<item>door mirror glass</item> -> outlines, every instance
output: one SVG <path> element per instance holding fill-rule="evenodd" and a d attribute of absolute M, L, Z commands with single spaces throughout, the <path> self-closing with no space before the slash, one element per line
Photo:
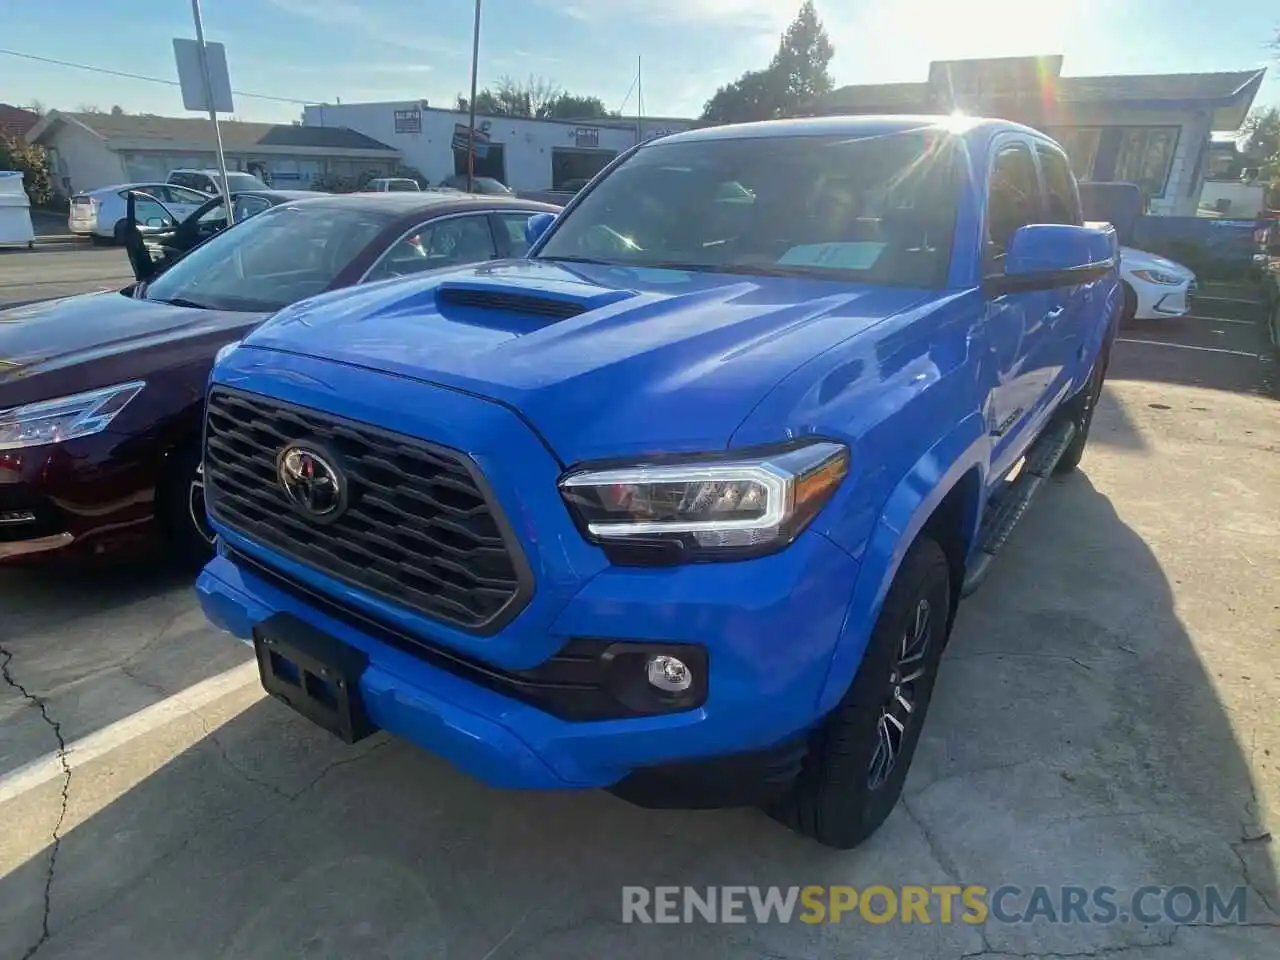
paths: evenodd
<path fill-rule="evenodd" d="M 530 217 L 525 224 L 525 238 L 529 247 L 533 246 L 547 231 L 555 220 L 555 215 L 550 213 L 539 213 Z"/>

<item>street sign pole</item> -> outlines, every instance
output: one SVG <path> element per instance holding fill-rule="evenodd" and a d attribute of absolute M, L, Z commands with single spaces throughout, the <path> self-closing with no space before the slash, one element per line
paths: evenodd
<path fill-rule="evenodd" d="M 228 175 L 210 74 L 203 30 L 200 0 L 192 0 L 192 8 L 205 94 L 208 105 L 208 110 L 215 138 L 217 164 L 222 185 L 224 204 L 228 226 L 234 223 L 234 213 L 231 201 Z"/>
<path fill-rule="evenodd" d="M 474 14 L 473 43 L 469 107 L 468 142 L 467 168 L 468 174 L 468 194 L 474 191 L 475 143 L 475 125 L 477 86 L 478 54 L 481 18 L 481 0 L 475 0 Z"/>

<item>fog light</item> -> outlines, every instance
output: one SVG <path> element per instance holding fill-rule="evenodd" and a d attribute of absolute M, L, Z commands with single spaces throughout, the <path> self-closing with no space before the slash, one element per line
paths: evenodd
<path fill-rule="evenodd" d="M 665 692 L 678 693 L 688 690 L 693 682 L 692 672 L 682 660 L 668 655 L 656 655 L 649 658 L 646 664 L 647 679 L 650 685 Z"/>

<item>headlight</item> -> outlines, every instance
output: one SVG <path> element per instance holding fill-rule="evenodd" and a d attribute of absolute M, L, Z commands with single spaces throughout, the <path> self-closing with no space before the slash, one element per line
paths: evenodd
<path fill-rule="evenodd" d="M 1154 270 L 1133 270 L 1134 276 L 1149 282 L 1162 285 L 1178 285 L 1186 282 L 1185 278 Z"/>
<path fill-rule="evenodd" d="M 793 541 L 829 499 L 849 471 L 849 452 L 846 446 L 825 440 L 753 457 L 733 460 L 706 458 L 697 461 L 584 470 L 567 474 L 560 482 L 562 494 L 589 540 L 604 546 L 615 562 L 631 563 L 740 558 L 778 550 Z"/>
<path fill-rule="evenodd" d="M 25 448 L 64 441 L 101 432 L 144 387 L 144 381 L 135 381 L 84 393 L 33 403 L 0 411 L 0 451 Z"/>
<path fill-rule="evenodd" d="M 237 340 L 224 345 L 216 352 L 214 362 L 215 366 L 232 353 L 243 341 Z"/>

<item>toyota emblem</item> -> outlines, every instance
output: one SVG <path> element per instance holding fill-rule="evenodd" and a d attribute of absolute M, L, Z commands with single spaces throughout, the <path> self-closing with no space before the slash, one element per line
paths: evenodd
<path fill-rule="evenodd" d="M 277 458 L 277 472 L 281 488 L 292 505 L 315 519 L 336 519 L 345 505 L 346 497 L 346 485 L 343 477 L 328 455 L 317 449 L 304 444 L 294 444 L 283 449 Z"/>

